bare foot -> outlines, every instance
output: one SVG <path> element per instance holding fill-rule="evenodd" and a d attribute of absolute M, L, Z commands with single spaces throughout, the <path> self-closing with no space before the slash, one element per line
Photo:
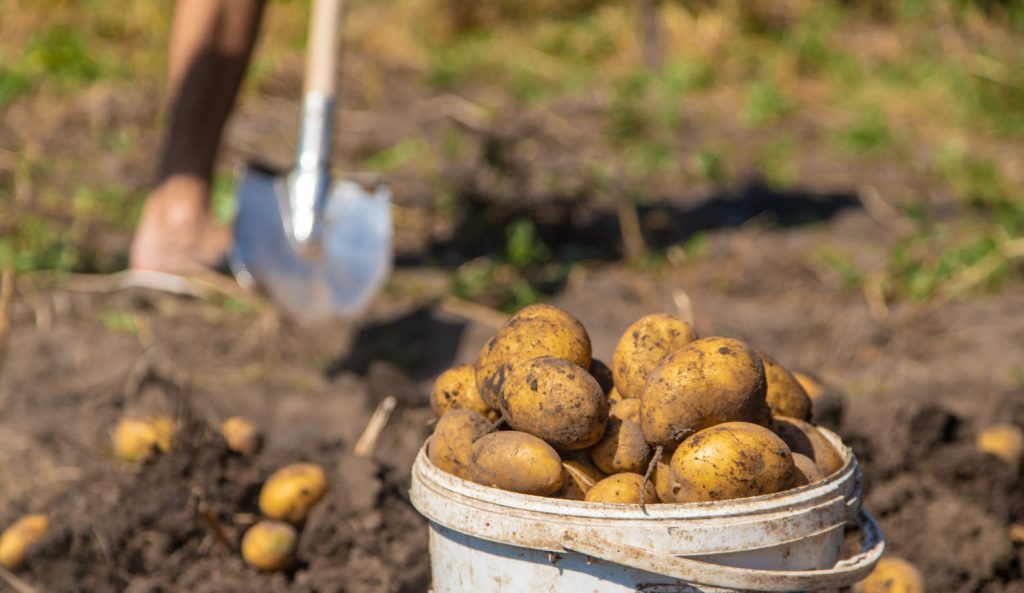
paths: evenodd
<path fill-rule="evenodd" d="M 180 176 L 167 179 L 148 196 L 131 246 L 130 267 L 164 272 L 188 274 L 203 271 L 220 264 L 231 244 L 231 236 L 228 230 L 217 224 L 209 207 L 209 185 L 201 179 L 190 176 Z"/>

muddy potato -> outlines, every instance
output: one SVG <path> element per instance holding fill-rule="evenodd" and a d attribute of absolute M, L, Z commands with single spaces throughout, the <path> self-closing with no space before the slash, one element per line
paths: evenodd
<path fill-rule="evenodd" d="M 430 396 L 430 402 L 436 417 L 440 418 L 453 409 L 460 408 L 470 409 L 482 415 L 493 422 L 498 416 L 497 412 L 489 407 L 481 397 L 476 385 L 475 372 L 475 366 L 466 364 L 454 367 L 445 371 L 438 376 L 433 386 Z"/>
<path fill-rule="evenodd" d="M 798 478 L 791 451 L 784 441 L 766 427 L 744 422 L 727 422 L 707 428 L 688 437 L 679 445 L 671 459 L 672 496 L 676 502 L 689 502 L 727 500 L 774 493 L 793 487 Z"/>
<path fill-rule="evenodd" d="M 924 593 L 925 589 L 923 575 L 914 565 L 899 557 L 888 556 L 879 560 L 873 571 L 862 581 L 853 587 L 854 593 Z"/>
<path fill-rule="evenodd" d="M 671 473 L 671 458 L 674 451 L 663 451 L 662 455 L 656 463 L 651 479 L 655 486 L 656 493 L 660 501 L 664 503 L 670 503 L 675 502 L 673 491 L 673 485 Z"/>
<path fill-rule="evenodd" d="M 611 475 L 594 484 L 588 492 L 585 499 L 588 502 L 619 504 L 641 504 L 641 486 L 644 477 L 640 474 L 627 472 Z M 648 504 L 659 502 L 654 485 L 649 482 L 643 487 L 643 503 Z"/>
<path fill-rule="evenodd" d="M 678 318 L 667 314 L 651 314 L 641 318 L 628 327 L 616 346 L 612 360 L 612 369 L 615 386 L 624 398 L 639 398 L 649 376 L 666 356 L 696 339 L 697 335 L 695 330 L 692 326 Z"/>
<path fill-rule="evenodd" d="M 563 485 L 557 495 L 560 498 L 571 500 L 584 500 L 587 492 L 597 482 L 607 476 L 591 462 L 588 449 L 580 452 L 573 452 L 563 456 L 562 464 L 563 468 Z"/>
<path fill-rule="evenodd" d="M 640 423 L 646 440 L 654 446 L 674 446 L 692 433 L 723 422 L 740 421 L 766 425 L 770 422 L 770 411 L 765 401 L 766 385 L 762 362 L 755 352 L 741 341 L 722 337 L 711 337 L 694 341 L 667 356 L 651 375 L 641 397 Z"/>
<path fill-rule="evenodd" d="M 773 415 L 791 417 L 806 421 L 810 419 L 812 408 L 811 399 L 800 384 L 791 373 L 770 356 L 761 353 L 766 379 L 766 400 L 771 410 Z"/>
<path fill-rule="evenodd" d="M 241 416 L 232 416 L 223 421 L 219 430 L 227 443 L 229 449 L 243 455 L 253 455 L 259 450 L 262 444 L 262 436 L 253 424 Z"/>
<path fill-rule="evenodd" d="M 326 475 L 319 465 L 312 463 L 297 463 L 283 467 L 272 474 L 265 482 L 260 492 L 258 502 L 260 511 L 268 518 L 297 523 L 304 521 L 309 511 L 326 493 L 328 486 Z"/>
<path fill-rule="evenodd" d="M 807 422 L 792 418 L 784 417 L 776 417 L 772 424 L 772 429 L 789 447 L 793 452 L 801 454 L 813 459 L 824 477 L 830 476 L 844 466 L 844 460 L 840 454 L 814 426 Z"/>
<path fill-rule="evenodd" d="M 609 417 L 621 420 L 630 420 L 639 423 L 640 406 L 641 402 L 636 398 L 630 398 L 613 402 L 609 410 Z"/>
<path fill-rule="evenodd" d="M 623 472 L 644 473 L 651 459 L 652 450 L 645 440 L 639 425 L 635 421 L 614 419 L 609 421 L 603 436 L 590 450 L 593 463 L 604 473 L 613 474 Z"/>
<path fill-rule="evenodd" d="M 559 450 L 577 450 L 591 446 L 601 438 L 608 418 L 608 403 L 596 380 L 577 365 L 555 357 L 545 356 L 516 365 L 507 376 L 500 397 L 500 409 L 505 420 L 512 429 L 529 433 L 546 441 Z"/>
<path fill-rule="evenodd" d="M 997 424 L 985 428 L 977 435 L 975 443 L 979 450 L 993 455 L 1014 467 L 1020 467 L 1024 454 L 1024 431 L 1019 427 L 1013 424 Z"/>
<path fill-rule="evenodd" d="M 483 485 L 519 493 L 542 496 L 552 496 L 561 489 L 563 480 L 563 469 L 561 460 L 557 452 L 543 440 L 527 433 L 516 431 L 502 431 L 484 435 L 473 444 L 470 451 L 469 474 L 472 481 Z"/>
<path fill-rule="evenodd" d="M 589 337 L 580 322 L 566 312 L 547 305 L 534 305 L 525 308 L 508 320 L 481 350 L 475 368 L 475 378 L 479 393 L 485 403 L 493 409 L 499 409 L 499 397 L 508 374 L 517 364 L 542 356 L 551 356 L 571 362 L 585 369 L 589 369 L 591 362 L 591 345 Z"/>
<path fill-rule="evenodd" d="M 27 550 L 45 536 L 49 528 L 48 516 L 41 514 L 26 515 L 19 519 L 0 534 L 0 566 L 12 570 L 19 568 L 25 561 Z"/>
<path fill-rule="evenodd" d="M 428 448 L 428 456 L 432 463 L 442 470 L 464 479 L 469 479 L 469 453 L 473 443 L 482 436 L 495 430 L 494 424 L 473 410 L 465 409 L 455 409 L 446 414 L 438 421 Z"/>
<path fill-rule="evenodd" d="M 608 395 L 614 387 L 612 372 L 610 368 L 603 362 L 597 359 L 592 359 L 589 369 L 590 374 L 595 378 L 604 393 Z"/>
<path fill-rule="evenodd" d="M 289 523 L 273 520 L 264 520 L 255 524 L 246 531 L 241 542 L 241 554 L 246 563 L 262 571 L 271 572 L 285 569 L 294 562 L 298 536 L 296 531 Z"/>
<path fill-rule="evenodd" d="M 116 425 L 111 435 L 114 455 L 120 460 L 132 462 L 145 460 L 152 456 L 159 450 L 158 443 L 160 436 L 157 429 L 151 421 L 140 418 L 124 417 Z"/>
<path fill-rule="evenodd" d="M 824 476 L 814 460 L 807 456 L 799 453 L 793 452 L 793 458 L 794 464 L 799 473 L 799 478 L 795 486 L 811 484 L 824 479 Z"/>

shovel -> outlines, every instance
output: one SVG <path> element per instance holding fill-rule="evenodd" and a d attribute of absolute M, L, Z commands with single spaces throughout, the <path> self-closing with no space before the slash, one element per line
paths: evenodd
<path fill-rule="evenodd" d="M 294 169 L 283 175 L 252 164 L 246 168 L 237 193 L 238 209 L 235 224 L 235 242 L 229 262 L 237 281 L 245 288 L 258 288 L 290 314 L 306 322 L 353 314 L 364 308 L 379 289 L 390 270 L 392 262 L 390 192 L 383 184 L 370 189 L 349 179 L 332 182 L 330 174 L 331 135 L 334 110 L 338 31 L 343 11 L 342 0 L 315 0 L 311 18 L 300 135 Z"/>

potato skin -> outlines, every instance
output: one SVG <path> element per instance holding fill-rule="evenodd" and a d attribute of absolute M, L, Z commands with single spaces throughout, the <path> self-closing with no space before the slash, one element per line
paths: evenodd
<path fill-rule="evenodd" d="M 1019 427 L 1013 424 L 997 424 L 985 428 L 977 434 L 975 445 L 981 451 L 994 455 L 1012 467 L 1020 467 L 1024 454 L 1024 431 Z"/>
<path fill-rule="evenodd" d="M 669 503 L 676 502 L 673 493 L 673 482 L 671 472 L 671 459 L 674 451 L 667 450 L 662 453 L 661 457 L 656 463 L 655 468 L 651 479 L 655 486 L 656 493 L 660 501 L 664 503 Z"/>
<path fill-rule="evenodd" d="M 593 485 L 588 492 L 585 500 L 589 502 L 618 504 L 641 504 L 640 487 L 643 481 L 643 476 L 637 473 L 624 472 L 612 475 L 607 477 Z M 659 502 L 653 483 L 648 482 L 643 489 L 643 502 L 647 504 Z"/>
<path fill-rule="evenodd" d="M 485 403 L 493 409 L 499 409 L 499 398 L 505 381 L 512 368 L 520 363 L 542 356 L 551 356 L 572 362 L 584 369 L 589 369 L 591 362 L 591 343 L 587 333 L 580 322 L 566 312 L 547 305 L 534 305 L 525 308 L 508 320 L 482 348 L 475 366 L 475 379 L 479 393 Z"/>
<path fill-rule="evenodd" d="M 772 424 L 772 429 L 787 445 L 795 453 L 799 453 L 812 459 L 816 464 L 824 477 L 828 477 L 843 467 L 844 461 L 842 457 L 820 432 L 814 426 L 807 422 L 793 418 L 785 417 L 776 417 Z"/>
<path fill-rule="evenodd" d="M 609 411 L 609 417 L 624 420 L 630 420 L 639 423 L 641 401 L 636 398 L 630 398 L 616 401 L 611 404 Z"/>
<path fill-rule="evenodd" d="M 466 364 L 456 366 L 445 371 L 437 377 L 430 394 L 430 402 L 436 418 L 440 418 L 453 409 L 460 408 L 470 409 L 482 415 L 493 422 L 498 416 L 497 412 L 489 407 L 481 397 L 476 384 L 475 369 L 473 365 Z"/>
<path fill-rule="evenodd" d="M 902 558 L 891 556 L 887 556 L 879 560 L 874 570 L 861 582 L 853 586 L 854 593 L 924 593 L 925 589 L 923 575 L 915 566 Z"/>
<path fill-rule="evenodd" d="M 24 563 L 27 550 L 45 536 L 49 528 L 49 521 L 47 516 L 42 514 L 33 514 L 21 517 L 7 528 L 0 535 L 0 566 L 12 570 L 16 570 Z"/>
<path fill-rule="evenodd" d="M 295 463 L 279 469 L 268 478 L 260 491 L 258 503 L 261 512 L 270 519 L 284 520 L 293 523 L 302 523 L 311 509 L 326 493 L 328 486 L 326 475 L 319 465 L 312 463 Z"/>
<path fill-rule="evenodd" d="M 742 341 L 721 337 L 711 337 L 694 341 L 667 356 L 651 375 L 641 397 L 640 424 L 649 444 L 673 447 L 689 435 L 722 422 L 740 421 L 766 425 L 770 423 L 770 411 L 765 400 L 766 384 L 762 362 L 755 352 Z"/>
<path fill-rule="evenodd" d="M 255 426 L 241 416 L 231 416 L 221 424 L 221 434 L 225 439 L 230 450 L 243 455 L 253 455 L 259 450 L 262 444 L 262 436 Z"/>
<path fill-rule="evenodd" d="M 296 530 L 290 525 L 281 521 L 265 520 L 255 524 L 246 531 L 241 542 L 241 554 L 246 563 L 262 571 L 271 572 L 285 569 L 294 561 L 298 538 Z"/>
<path fill-rule="evenodd" d="M 642 473 L 646 470 L 652 454 L 651 448 L 645 441 L 639 424 L 634 421 L 613 419 L 609 421 L 603 436 L 590 450 L 592 461 L 601 471 L 610 474 L 625 472 Z"/>
<path fill-rule="evenodd" d="M 475 442 L 470 451 L 469 475 L 472 481 L 483 485 L 520 493 L 541 496 L 551 496 L 561 489 L 563 482 L 563 467 L 558 453 L 544 441 L 528 433 L 516 431 L 502 431 L 484 435 Z"/>
<path fill-rule="evenodd" d="M 577 365 L 555 357 L 546 356 L 530 360 L 514 367 L 508 375 L 500 395 L 500 408 L 506 421 L 513 429 L 529 433 L 546 441 L 559 450 L 577 450 L 591 446 L 601 438 L 608 418 L 608 402 L 595 379 Z"/>
<path fill-rule="evenodd" d="M 796 486 L 811 484 L 824 479 L 824 476 L 814 460 L 807 456 L 799 453 L 793 452 L 794 465 L 799 473 L 799 479 L 795 485 Z"/>
<path fill-rule="evenodd" d="M 590 461 L 589 450 L 581 452 L 575 452 L 562 456 L 563 476 L 563 485 L 557 495 L 560 498 L 572 500 L 584 500 L 586 494 L 592 486 L 606 476 Z"/>
<path fill-rule="evenodd" d="M 789 447 L 773 432 L 761 426 L 743 422 L 726 422 L 703 430 L 685 439 L 676 450 L 670 461 L 673 497 L 678 502 L 720 501 L 774 493 L 793 487 L 798 481 L 798 474 Z"/>
<path fill-rule="evenodd" d="M 469 455 L 472 444 L 481 437 L 495 430 L 494 424 L 475 411 L 461 408 L 452 410 L 443 416 L 437 423 L 428 448 L 428 456 L 432 463 L 440 469 L 463 479 L 469 479 Z"/>
<path fill-rule="evenodd" d="M 793 375 L 773 358 L 761 352 L 760 356 L 763 362 L 766 378 L 766 400 L 774 416 L 785 416 L 807 421 L 810 420 L 812 409 L 811 399 Z"/>
<path fill-rule="evenodd" d="M 117 424 L 111 434 L 112 445 L 114 454 L 119 460 L 131 462 L 142 461 L 151 457 L 159 450 L 158 442 L 160 438 L 157 429 L 151 421 L 144 419 L 132 417 L 124 417 Z"/>
<path fill-rule="evenodd" d="M 641 318 L 628 327 L 616 346 L 613 354 L 612 365 L 614 384 L 622 396 L 626 398 L 640 397 L 649 376 L 667 355 L 681 348 L 698 337 L 696 331 L 692 326 L 678 318 L 667 314 L 651 314 Z"/>

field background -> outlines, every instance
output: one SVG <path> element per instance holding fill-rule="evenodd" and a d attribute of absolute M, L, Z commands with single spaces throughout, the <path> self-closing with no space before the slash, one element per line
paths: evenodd
<path fill-rule="evenodd" d="M 782 1 L 416 0 L 352 1 L 346 26 L 335 164 L 340 171 L 381 172 L 395 193 L 396 271 L 365 317 L 315 328 L 298 327 L 255 298 L 220 285 L 194 299 L 117 285 L 135 221 L 153 177 L 165 116 L 161 108 L 172 3 L 143 0 L 0 0 L 0 264 L 18 278 L 0 378 L 0 473 L 18 478 L 0 484 L 0 525 L 31 509 L 59 513 L 59 528 L 25 578 L 48 590 L 267 590 L 422 591 L 428 582 L 423 525 L 406 501 L 408 466 L 429 427 L 425 399 L 433 377 L 451 363 L 470 362 L 503 315 L 532 302 L 553 301 L 581 317 L 593 336 L 596 356 L 607 360 L 621 331 L 636 317 L 658 309 L 693 316 L 702 334 L 739 335 L 791 367 L 812 371 L 847 394 L 847 416 L 837 427 L 864 462 L 869 505 L 880 513 L 893 551 L 920 564 L 932 590 L 998 593 L 1022 590 L 1021 543 L 1010 527 L 1024 520 L 1024 490 L 1017 472 L 972 449 L 974 434 L 989 423 L 1024 421 L 1024 2 L 1006 0 Z M 287 167 L 294 147 L 308 2 L 271 0 L 254 62 L 227 132 L 213 196 L 218 217 L 231 220 L 235 171 L 252 158 Z M 244 530 L 256 483 L 278 464 L 298 458 L 316 459 L 367 488 L 339 488 L 304 533 L 303 564 L 287 576 L 258 576 L 215 545 L 193 511 L 195 485 L 231 530 Z M 190 447 L 141 468 L 126 469 L 108 459 L 107 432 L 120 414 L 171 409 L 197 444 L 213 442 L 208 426 L 233 413 L 247 413 L 268 430 L 268 448 L 252 463 Z M 353 457 L 350 447 L 383 396 L 399 395 L 399 407 L 373 461 Z"/>

